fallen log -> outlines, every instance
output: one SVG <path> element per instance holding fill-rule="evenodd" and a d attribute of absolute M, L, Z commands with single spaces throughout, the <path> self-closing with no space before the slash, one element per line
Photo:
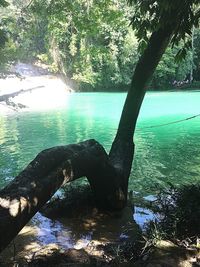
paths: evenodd
<path fill-rule="evenodd" d="M 0 191 L 0 252 L 6 247 L 25 225 L 34 215 L 54 194 L 62 185 L 84 176 L 88 177 L 88 179 L 94 192 L 97 203 L 100 206 L 109 208 L 121 208 L 124 203 L 124 198 L 121 198 L 121 190 L 117 181 L 114 169 L 109 162 L 108 156 L 104 149 L 99 143 L 94 140 L 90 140 L 80 143 L 71 145 L 54 147 L 43 151 L 37 155 L 35 159 L 9 184 L 5 188 Z"/>
<path fill-rule="evenodd" d="M 46 86 L 37 86 L 35 87 L 34 87 L 26 89 L 22 89 L 12 93 L 1 95 L 0 96 L 0 102 L 6 101 L 5 102 L 9 101 L 10 98 L 13 98 L 19 95 L 20 94 L 30 92 L 33 90 L 43 88 Z"/>

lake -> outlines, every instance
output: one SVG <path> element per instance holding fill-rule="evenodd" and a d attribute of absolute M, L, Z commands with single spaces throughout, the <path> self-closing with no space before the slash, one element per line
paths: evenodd
<path fill-rule="evenodd" d="M 189 183 L 194 183 L 200 180 L 200 116 L 196 116 L 200 113 L 200 91 L 185 91 L 183 92 L 147 92 L 138 121 L 134 140 L 136 145 L 135 158 L 129 182 L 129 189 L 134 191 L 136 195 L 150 200 L 162 189 L 169 186 L 169 183 L 176 185 L 181 185 Z M 126 94 L 124 93 L 75 93 L 66 95 L 66 103 L 64 107 L 51 110 L 40 110 L 20 112 L 8 115 L 0 116 L 0 146 L 1 150 L 0 161 L 0 187 L 6 186 L 41 150 L 49 147 L 79 142 L 88 139 L 93 138 L 100 142 L 109 151 L 111 144 L 116 132 L 119 119 Z M 64 241 L 63 236 L 68 236 L 66 243 L 69 248 L 69 238 L 69 232 L 73 236 L 72 231 L 69 227 L 59 222 L 53 222 L 39 214 L 32 221 L 33 225 L 37 225 L 39 228 L 37 236 L 39 241 L 43 244 L 48 244 L 52 242 L 60 242 L 63 247 Z M 141 225 L 148 216 L 148 211 L 145 218 L 137 214 L 135 218 Z M 84 242 L 91 239 L 91 233 L 85 235 Z M 58 231 L 62 241 L 58 241 L 57 235 Z M 186 119 L 195 116 L 193 119 Z"/>
<path fill-rule="evenodd" d="M 134 139 L 136 146 L 135 158 L 129 184 L 129 188 L 144 195 L 154 194 L 161 188 L 166 187 L 168 182 L 175 184 L 193 183 L 199 180 L 200 176 L 200 117 L 168 125 L 162 125 L 191 117 L 200 113 L 200 92 L 196 91 L 188 92 L 151 92 L 147 93 L 138 121 L 137 127 Z M 21 112 L 6 116 L 0 116 L 0 146 L 1 150 L 0 161 L 0 187 L 4 186 L 28 164 L 36 155 L 40 151 L 46 148 L 58 145 L 64 145 L 72 143 L 76 143 L 88 139 L 93 138 L 100 142 L 109 151 L 113 139 L 115 135 L 120 115 L 125 98 L 125 93 L 75 93 L 66 96 L 66 106 L 49 111 L 49 110 Z"/>

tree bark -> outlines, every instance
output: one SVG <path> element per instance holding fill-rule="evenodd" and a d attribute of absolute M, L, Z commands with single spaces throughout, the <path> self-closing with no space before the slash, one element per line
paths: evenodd
<path fill-rule="evenodd" d="M 42 151 L 10 184 L 0 191 L 0 252 L 5 248 L 24 226 L 34 215 L 53 195 L 62 185 L 84 176 L 88 177 L 90 184 L 94 190 L 96 199 L 99 205 L 105 207 L 105 204 L 111 203 L 110 208 L 114 208 L 114 204 L 116 203 L 115 196 L 116 192 L 120 191 L 115 180 L 114 170 L 110 164 L 108 156 L 102 146 L 94 140 L 89 140 L 78 144 L 56 147 Z M 109 173 L 110 180 L 107 180 L 103 173 Z"/>
<path fill-rule="evenodd" d="M 120 120 L 116 136 L 112 145 L 111 150 L 109 156 L 111 163 L 115 168 L 119 178 L 119 184 L 122 189 L 125 200 L 127 200 L 128 185 L 128 181 L 130 174 L 134 153 L 134 145 L 133 138 L 137 120 L 139 113 L 146 91 L 146 86 L 148 82 L 151 78 L 159 62 L 169 43 L 174 30 L 174 28 L 170 27 L 165 29 L 161 28 L 154 32 L 151 36 L 147 47 L 137 64 L 132 80 L 130 88 L 127 95 Z"/>

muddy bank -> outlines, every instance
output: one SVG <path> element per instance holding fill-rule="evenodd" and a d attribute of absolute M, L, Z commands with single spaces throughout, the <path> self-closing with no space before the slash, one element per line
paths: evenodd
<path fill-rule="evenodd" d="M 152 227 L 155 231 L 147 239 L 133 219 L 133 207 L 129 199 L 129 205 L 121 212 L 103 212 L 95 207 L 90 190 L 87 185 L 64 188 L 63 194 L 56 197 L 41 210 L 42 213 L 38 213 L 29 224 L 25 226 L 9 247 L 0 255 L 0 266 L 5 267 L 13 267 L 14 262 L 20 267 L 45 267 L 56 266 L 60 267 L 67 266 L 123 266 L 152 267 L 192 267 L 199 266 L 200 260 L 199 250 L 197 246 L 183 246 L 187 243 L 178 244 L 168 240 L 163 240 L 163 233 Z"/>
<path fill-rule="evenodd" d="M 66 190 L 65 188 L 65 198 L 56 197 L 52 202 L 48 204 L 42 209 L 42 213 L 37 213 L 36 215 L 27 226 L 25 226 L 8 248 L 1 253 L 0 261 L 3 266 L 12 266 L 14 260 L 23 264 L 28 263 L 41 264 L 29 266 L 52 266 L 52 261 L 55 267 L 64 262 L 69 263 L 84 264 L 79 260 L 83 258 L 89 266 L 102 266 L 98 264 L 109 264 L 115 260 L 122 261 L 129 255 L 130 258 L 136 255 L 135 250 L 139 241 L 141 236 L 141 232 L 138 226 L 133 219 L 131 206 L 126 207 L 122 212 L 104 212 L 96 208 L 94 204 L 93 197 L 88 186 L 79 187 L 77 186 L 72 188 L 70 187 Z M 57 259 L 57 265 L 55 265 L 55 259 Z M 79 266 L 77 265 L 66 265 L 69 266 Z M 126 249 L 121 248 L 126 245 Z M 71 256 L 75 255 L 75 259 Z M 45 217 L 44 214 L 49 217 Z"/>

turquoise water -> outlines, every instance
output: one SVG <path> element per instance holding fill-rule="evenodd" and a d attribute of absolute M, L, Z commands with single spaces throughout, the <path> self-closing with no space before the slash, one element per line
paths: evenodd
<path fill-rule="evenodd" d="M 159 125 L 183 119 L 200 113 L 200 92 L 193 92 L 149 92 L 146 96 L 138 121 L 135 137 L 136 150 L 132 173 L 130 179 L 129 188 L 140 193 L 144 196 L 154 194 L 169 183 L 176 184 L 192 183 L 200 180 L 200 117 L 174 124 L 163 126 Z M 76 93 L 68 96 L 65 108 L 50 111 L 20 112 L 10 115 L 5 116 L 0 116 L 0 187 L 4 186 L 16 175 L 43 149 L 54 146 L 80 142 L 87 139 L 94 138 L 104 145 L 108 152 L 115 135 L 120 115 L 125 98 L 125 93 Z"/>

